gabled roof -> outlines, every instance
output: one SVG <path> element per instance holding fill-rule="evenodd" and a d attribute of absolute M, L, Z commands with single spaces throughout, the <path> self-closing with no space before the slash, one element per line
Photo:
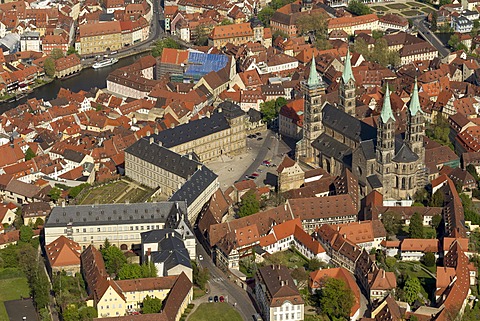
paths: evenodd
<path fill-rule="evenodd" d="M 45 246 L 45 251 L 51 267 L 62 267 L 67 266 L 76 265 L 80 266 L 80 256 L 81 248 L 79 244 L 69 239 L 62 235 L 55 240 L 49 244 Z"/>

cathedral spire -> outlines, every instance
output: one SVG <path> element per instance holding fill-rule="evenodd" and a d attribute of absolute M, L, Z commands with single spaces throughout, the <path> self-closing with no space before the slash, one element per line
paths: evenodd
<path fill-rule="evenodd" d="M 307 83 L 308 87 L 315 87 L 320 85 L 320 81 L 318 73 L 316 67 L 315 57 L 314 54 L 311 61 L 311 65 L 309 77 Z"/>
<path fill-rule="evenodd" d="M 423 111 L 421 109 L 419 100 L 418 91 L 417 78 L 415 78 L 414 89 L 412 94 L 411 99 L 409 103 L 409 109 L 412 116 L 414 116 L 418 113 L 422 113 L 423 115 Z"/>
<path fill-rule="evenodd" d="M 342 75 L 343 82 L 346 83 L 351 79 L 355 80 L 353 75 L 352 66 L 351 68 L 350 54 L 349 47 L 348 49 L 344 66 L 344 69 Z"/>
<path fill-rule="evenodd" d="M 395 118 L 392 111 L 391 107 L 390 96 L 390 92 L 388 83 L 387 83 L 385 96 L 384 97 L 383 106 L 381 112 L 381 119 L 383 123 L 387 123 L 391 118 L 395 122 Z"/>

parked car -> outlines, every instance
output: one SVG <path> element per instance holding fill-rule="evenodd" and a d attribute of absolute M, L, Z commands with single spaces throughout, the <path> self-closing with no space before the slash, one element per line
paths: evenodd
<path fill-rule="evenodd" d="M 210 303 L 213 302 L 213 298 L 211 295 L 208 299 L 209 304 Z"/>
<path fill-rule="evenodd" d="M 224 300 L 225 300 L 223 296 L 220 296 L 219 299 L 220 302 L 224 302 Z"/>
<path fill-rule="evenodd" d="M 203 260 L 203 257 L 200 253 L 198 257 L 200 259 L 198 260 Z"/>
<path fill-rule="evenodd" d="M 263 139 L 263 137 L 258 137 L 257 139 L 258 141 Z"/>
<path fill-rule="evenodd" d="M 214 296 L 214 302 L 219 302 L 219 297 L 218 296 Z"/>
<path fill-rule="evenodd" d="M 256 133 L 257 136 L 261 136 L 261 133 L 259 132 Z"/>
<path fill-rule="evenodd" d="M 260 175 L 257 173 L 252 173 L 251 176 L 257 177 Z"/>
<path fill-rule="evenodd" d="M 263 321 L 262 317 L 257 313 L 253 315 L 253 321 Z"/>

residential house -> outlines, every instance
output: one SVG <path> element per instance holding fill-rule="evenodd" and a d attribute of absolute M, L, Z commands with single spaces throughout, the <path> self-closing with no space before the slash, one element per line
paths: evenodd
<path fill-rule="evenodd" d="M 48 263 L 47 267 L 50 274 L 51 275 L 64 272 L 68 275 L 75 276 L 75 274 L 80 272 L 80 260 L 81 246 L 77 243 L 69 239 L 63 235 L 62 235 L 50 243 L 45 245 L 45 251 Z"/>

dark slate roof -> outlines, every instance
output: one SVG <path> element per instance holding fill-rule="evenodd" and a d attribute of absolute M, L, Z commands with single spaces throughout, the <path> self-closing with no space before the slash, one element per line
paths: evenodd
<path fill-rule="evenodd" d="M 171 148 L 209 135 L 229 129 L 230 125 L 223 113 L 213 113 L 210 117 L 206 117 L 180 125 L 174 128 L 164 130 L 152 136 L 155 140 L 155 142 L 161 142 L 167 148 Z"/>
<path fill-rule="evenodd" d="M 252 122 L 257 122 L 261 120 L 261 113 L 259 111 L 252 108 L 250 108 L 247 113 L 249 117 L 249 121 Z"/>
<path fill-rule="evenodd" d="M 366 160 L 374 159 L 376 158 L 374 142 L 373 140 L 367 140 L 369 141 L 364 141 L 360 142 L 360 147 L 364 155 Z"/>
<path fill-rule="evenodd" d="M 373 175 L 369 176 L 368 175 L 367 180 L 368 182 L 372 188 L 381 188 L 383 186 L 381 182 L 376 174 Z"/>
<path fill-rule="evenodd" d="M 377 132 L 375 128 L 359 120 L 352 116 L 347 114 L 341 110 L 327 103 L 323 109 L 323 122 L 324 126 L 331 128 L 335 131 L 340 133 L 356 142 L 371 140 L 376 140 Z"/>
<path fill-rule="evenodd" d="M 142 244 L 149 243 L 157 243 L 164 239 L 166 234 L 173 234 L 173 236 L 181 239 L 181 237 L 180 233 L 179 233 L 173 229 L 170 229 L 166 228 L 168 229 L 152 230 L 146 232 L 142 232 L 141 235 Z"/>
<path fill-rule="evenodd" d="M 101 13 L 99 17 L 99 21 L 113 21 L 114 19 L 114 14 L 105 13 Z"/>
<path fill-rule="evenodd" d="M 143 138 L 127 148 L 125 152 L 135 156 L 154 165 L 173 173 L 178 176 L 187 179 L 195 173 L 201 164 L 192 158 L 191 160 L 188 156 L 183 156 L 172 151 L 158 144 L 158 140 L 152 136 Z M 155 141 L 151 140 L 152 137 Z"/>
<path fill-rule="evenodd" d="M 218 105 L 218 108 L 220 108 L 227 119 L 233 119 L 239 117 L 245 116 L 245 112 L 240 108 L 240 106 L 230 101 L 224 101 Z"/>
<path fill-rule="evenodd" d="M 352 149 L 346 145 L 338 141 L 327 134 L 323 132 L 312 144 L 313 147 L 324 155 L 328 157 L 332 157 L 340 161 L 348 167 L 351 168 L 352 154 Z"/>
<path fill-rule="evenodd" d="M 73 162 L 79 163 L 84 159 L 85 155 L 77 151 L 76 151 L 69 149 L 65 149 L 63 155 L 64 159 L 69 160 Z"/>
<path fill-rule="evenodd" d="M 216 180 L 218 176 L 205 166 L 204 165 L 192 175 L 190 179 L 185 182 L 180 189 L 175 192 L 169 199 L 171 201 L 185 201 L 187 204 L 187 206 L 190 206 L 204 190 Z"/>
<path fill-rule="evenodd" d="M 85 205 L 69 206 L 58 206 L 53 208 L 45 225 L 46 228 L 50 227 L 67 226 L 67 224 L 72 224 L 72 226 L 104 225 L 119 224 L 157 223 L 162 222 L 166 223 L 169 217 L 176 217 L 176 220 L 187 217 L 187 210 L 184 202 L 177 202 L 165 201 L 167 202 L 145 203 L 119 204 Z"/>
<path fill-rule="evenodd" d="M 192 268 L 190 261 L 189 254 L 186 248 L 182 239 L 177 237 L 172 233 L 167 233 L 163 239 L 158 243 L 158 251 L 152 252 L 151 255 L 151 261 L 155 263 L 164 263 L 164 276 L 166 271 L 178 265 L 183 265 L 189 268 Z"/>
<path fill-rule="evenodd" d="M 408 163 L 416 161 L 420 157 L 416 154 L 411 150 L 409 146 L 402 142 L 400 146 L 398 146 L 398 141 L 396 141 L 396 153 L 392 161 L 399 163 Z"/>

